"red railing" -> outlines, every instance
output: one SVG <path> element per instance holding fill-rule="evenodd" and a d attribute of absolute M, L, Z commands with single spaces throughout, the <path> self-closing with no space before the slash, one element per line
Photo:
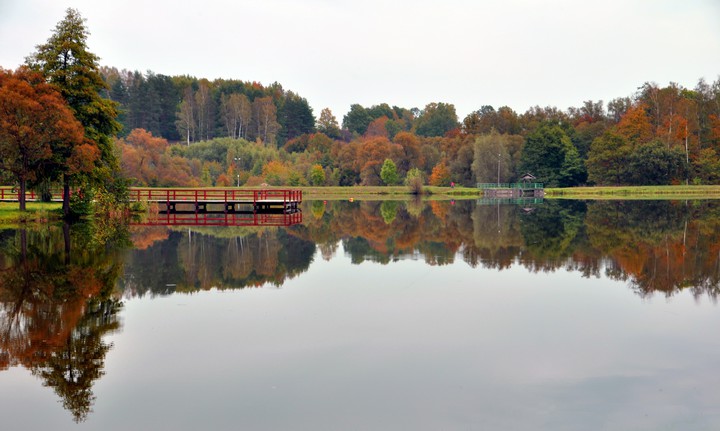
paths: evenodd
<path fill-rule="evenodd" d="M 178 202 L 187 201 L 188 203 L 195 202 L 260 202 L 265 201 L 302 202 L 302 190 L 296 190 L 278 189 L 256 190 L 226 189 L 165 189 L 143 188 L 131 188 L 129 195 L 131 201 L 164 202 Z"/>
<path fill-rule="evenodd" d="M 17 187 L 5 186 L 0 186 L 0 201 L 11 202 L 18 202 L 20 199 L 20 192 Z M 42 199 L 34 190 L 27 190 L 25 193 L 25 199 L 27 202 L 38 201 Z M 63 194 L 62 190 L 51 190 L 51 200 L 59 202 L 63 200 Z"/>
<path fill-rule="evenodd" d="M 214 201 L 219 202 L 238 202 L 243 201 L 255 203 L 265 201 L 302 202 L 302 191 L 285 189 L 261 189 L 257 190 L 237 189 L 165 189 L 143 188 L 130 188 L 129 197 L 131 201 L 166 202 L 172 201 L 174 202 L 185 201 L 189 203 Z M 0 201 L 19 201 L 20 193 L 16 187 L 0 187 Z M 30 190 L 25 193 L 26 201 L 34 201 L 40 198 L 34 191 Z M 63 195 L 61 190 L 52 190 L 52 201 L 62 201 Z"/>

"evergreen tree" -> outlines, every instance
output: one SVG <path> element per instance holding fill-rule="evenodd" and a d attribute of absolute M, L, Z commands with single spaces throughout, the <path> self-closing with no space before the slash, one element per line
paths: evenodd
<path fill-rule="evenodd" d="M 312 112 L 312 108 L 308 104 L 307 100 L 294 93 L 289 91 L 282 106 L 278 111 L 278 121 L 281 125 L 280 138 L 281 143 L 306 133 L 312 133 L 315 128 L 315 119 Z"/>
<path fill-rule="evenodd" d="M 349 112 L 343 117 L 343 128 L 348 130 L 353 133 L 357 133 L 359 135 L 363 135 L 372 121 L 373 119 L 364 107 L 358 104 L 352 104 Z"/>
<path fill-rule="evenodd" d="M 100 157 L 90 178 L 95 185 L 108 192 L 117 200 L 122 199 L 124 189 L 120 174 L 119 163 L 114 151 L 113 138 L 121 129 L 121 125 L 116 121 L 118 104 L 101 96 L 108 88 L 100 73 L 97 56 L 87 50 L 87 38 L 89 34 L 84 20 L 76 9 L 68 8 L 64 19 L 58 23 L 53 34 L 46 43 L 36 46 L 36 52 L 25 60 L 31 68 L 44 74 L 50 83 L 58 89 L 83 127 L 87 138 L 96 143 L 100 151 Z M 55 178 L 62 178 L 66 198 L 63 204 L 64 214 L 69 215 L 69 193 L 71 176 L 63 164 L 58 164 L 48 173 Z"/>
<path fill-rule="evenodd" d="M 585 181 L 587 175 L 580 159 L 578 151 L 573 145 L 570 139 L 561 126 L 554 123 L 544 123 L 528 136 L 521 158 L 522 171 L 531 173 L 548 186 L 553 187 L 566 187 L 576 185 Z"/>
<path fill-rule="evenodd" d="M 150 73 L 147 77 L 147 81 L 149 85 L 156 97 L 154 109 L 156 113 L 155 122 L 157 129 L 150 129 L 153 134 L 163 137 L 171 141 L 177 141 L 182 138 L 179 134 L 175 125 L 176 113 L 177 107 L 181 100 L 181 93 L 180 88 L 175 86 L 171 77 L 164 75 L 157 75 Z"/>

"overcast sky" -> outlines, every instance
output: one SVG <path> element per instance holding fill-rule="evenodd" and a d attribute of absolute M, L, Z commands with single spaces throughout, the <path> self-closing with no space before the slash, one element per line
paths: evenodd
<path fill-rule="evenodd" d="M 720 74 L 720 0 L 614 0 L 592 1 L 566 0 L 362 0 L 112 0 L 0 0 L 0 67 L 17 68 L 36 45 L 46 41 L 67 7 L 77 8 L 87 21 L 89 49 L 100 57 L 102 65 L 157 74 L 237 79 L 268 84 L 276 81 L 307 99 L 318 117 L 321 109 L 329 106 L 340 122 L 352 103 L 368 106 L 385 102 L 407 108 L 423 108 L 428 102 L 454 103 L 460 119 L 483 105 L 510 106 L 521 114 L 533 105 L 554 106 L 564 110 L 588 100 L 607 100 L 631 95 L 647 80 L 664 86 L 673 81 L 692 89 L 701 77 L 712 83 Z"/>

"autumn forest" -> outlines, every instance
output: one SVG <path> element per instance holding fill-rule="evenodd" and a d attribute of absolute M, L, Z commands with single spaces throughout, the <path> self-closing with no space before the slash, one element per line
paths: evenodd
<path fill-rule="evenodd" d="M 485 182 L 515 182 L 523 173 L 531 173 L 547 186 L 677 184 L 716 184 L 720 179 L 720 79 L 710 83 L 701 78 L 691 90 L 673 82 L 664 87 L 647 81 L 633 94 L 608 101 L 588 101 L 564 111 L 554 107 L 532 107 L 520 114 L 509 107 L 483 105 L 480 94 L 477 110 L 460 119 L 452 103 L 432 102 L 423 107 L 399 107 L 385 103 L 369 106 L 353 104 L 340 120 L 328 107 L 316 114 L 303 96 L 276 83 L 265 85 L 255 81 L 171 76 L 99 66 L 97 56 L 86 49 L 87 29 L 78 11 L 69 9 L 51 37 L 26 59 L 27 64 L 16 71 L 0 70 L 0 181 L 41 192 L 61 184 L 69 197 L 70 187 L 98 191 L 117 200 L 127 186 L 254 186 L 262 184 L 294 186 L 331 186 L 424 184 L 446 186 L 454 183 L 467 186 Z M 65 215 L 69 213 L 69 202 L 64 202 Z"/>
<path fill-rule="evenodd" d="M 427 185 L 448 185 L 452 182 L 472 187 L 479 182 L 511 182 L 527 171 L 549 186 L 672 184 L 716 184 L 720 178 L 720 80 L 710 84 L 701 79 L 693 90 L 673 84 L 664 87 L 645 82 L 632 97 L 619 97 L 608 102 L 588 101 L 581 106 L 562 111 L 554 107 L 533 107 L 521 114 L 508 107 L 483 106 L 460 120 L 452 104 L 430 102 L 422 109 L 392 106 L 386 103 L 367 107 L 355 103 L 340 120 L 327 108 L 316 117 L 306 99 L 276 83 L 266 87 L 256 82 L 198 79 L 185 76 L 167 76 L 102 68 L 102 74 L 109 87 L 107 97 L 119 103 L 123 128 L 117 142 L 124 173 L 137 185 L 159 186 L 302 185 L 400 185 L 408 175 L 421 176 Z"/>

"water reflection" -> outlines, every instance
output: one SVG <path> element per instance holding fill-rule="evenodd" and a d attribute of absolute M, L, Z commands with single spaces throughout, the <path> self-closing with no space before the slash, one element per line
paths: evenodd
<path fill-rule="evenodd" d="M 105 359 L 112 347 L 106 336 L 119 330 L 120 297 L 155 296 L 214 289 L 234 289 L 270 285 L 279 286 L 309 270 L 315 258 L 330 261 L 342 250 L 354 265 L 369 261 L 388 266 L 400 260 L 423 261 L 434 268 L 460 262 L 475 278 L 474 268 L 491 269 L 497 287 L 505 284 L 502 272 L 512 267 L 524 267 L 532 273 L 565 270 L 579 273 L 588 278 L 605 278 L 621 281 L 643 298 L 658 292 L 669 297 L 683 291 L 717 300 L 720 278 L 720 205 L 713 201 L 623 201 L 592 202 L 553 200 L 515 205 L 469 201 L 417 201 L 305 202 L 303 223 L 285 227 L 269 226 L 123 226 L 118 224 L 65 226 L 0 231 L 0 370 L 24 366 L 55 392 L 77 423 L 86 419 L 94 404 L 93 387 L 104 373 Z M 376 294 L 382 287 L 379 273 L 368 272 L 365 276 Z M 284 312 L 297 308 L 296 320 L 300 323 L 307 303 L 293 303 Z M 343 282 L 329 277 L 321 287 L 326 293 Z M 401 307 L 413 293 L 395 293 Z M 350 308 L 365 325 L 363 308 Z M 428 270 L 428 278 L 436 277 L 432 288 L 443 282 Z M 228 339 L 240 333 L 232 326 Z M 431 313 L 435 299 L 428 301 L 427 310 Z M 568 323 L 569 318 L 557 324 L 559 329 Z M 545 291 L 532 292 L 536 300 Z M 368 304 L 367 297 L 352 297 Z M 433 343 L 448 339 L 445 333 Z M 533 308 L 516 310 L 532 314 Z M 168 319 L 168 308 L 159 319 Z M 469 309 L 466 316 L 480 315 Z M 405 335 L 415 332 L 410 324 Z M 255 329 L 242 333 L 249 338 Z M 523 290 L 514 297 L 530 294 Z M 421 262 L 409 262 L 415 269 Z M 501 332 L 492 336 L 502 340 Z"/>
<path fill-rule="evenodd" d="M 103 375 L 104 358 L 112 346 L 103 341 L 103 336 L 120 328 L 117 315 L 121 305 L 119 299 L 112 297 L 114 287 L 122 269 L 121 260 L 115 242 L 105 235 L 114 232 L 110 226 L 103 226 L 104 234 L 97 234 L 97 227 L 77 226 L 72 233 L 68 224 L 61 227 L 50 226 L 34 229 L 7 230 L 0 232 L 0 356 L 0 370 L 22 365 L 43 381 L 43 385 L 53 389 L 76 422 L 84 421 L 91 410 L 94 400 L 92 384 Z"/>
<path fill-rule="evenodd" d="M 289 226 L 302 223 L 302 211 L 277 211 L 249 212 L 208 213 L 182 212 L 164 212 L 148 215 L 138 220 L 133 220 L 131 224 L 141 226 L 152 226 L 156 225 L 165 226 Z"/>
<path fill-rule="evenodd" d="M 135 250 L 128 258 L 126 271 L 120 285 L 126 295 L 165 294 L 182 291 L 235 288 L 259 286 L 269 283 L 280 286 L 285 279 L 299 274 L 307 270 L 315 252 L 315 244 L 296 235 L 294 229 L 233 227 L 215 228 L 136 227 L 131 229 Z"/>
<path fill-rule="evenodd" d="M 307 202 L 304 209 L 306 216 L 302 224 L 283 228 L 268 227 L 262 228 L 226 227 L 222 228 L 134 227 L 132 237 L 137 249 L 131 255 L 123 285 L 127 294 L 166 294 L 181 290 L 247 287 L 270 283 L 276 285 L 308 269 L 317 248 L 322 259 L 331 260 L 340 245 L 356 264 L 368 261 L 387 263 L 403 259 L 421 259 L 430 265 L 452 264 L 458 257 L 474 267 L 504 269 L 517 265 L 544 272 L 562 269 L 581 272 L 586 277 L 606 277 L 624 281 L 642 297 L 658 291 L 668 295 L 687 288 L 695 294 L 717 298 L 720 269 L 718 226 L 720 222 L 720 207 L 716 201 L 596 201 L 548 200 L 517 205 L 468 201 L 418 201 Z"/>

